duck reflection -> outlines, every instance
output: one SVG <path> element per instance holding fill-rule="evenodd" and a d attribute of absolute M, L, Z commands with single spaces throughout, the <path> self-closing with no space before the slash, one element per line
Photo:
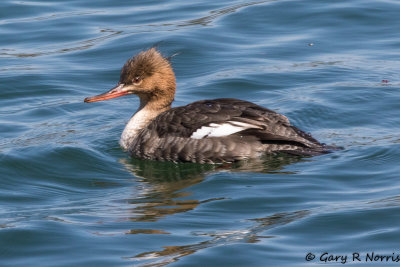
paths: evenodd
<path fill-rule="evenodd" d="M 311 213 L 306 210 L 297 211 L 288 213 L 279 213 L 263 218 L 250 219 L 249 221 L 253 222 L 253 225 L 247 228 L 234 231 L 209 233 L 198 233 L 195 235 L 207 236 L 211 238 L 209 240 L 187 245 L 179 246 L 165 246 L 163 250 L 159 251 L 152 251 L 139 254 L 127 259 L 138 262 L 142 266 L 163 266 L 177 261 L 183 257 L 194 253 L 202 249 L 219 246 L 232 244 L 233 243 L 256 243 L 262 238 L 271 238 L 274 236 L 265 236 L 259 235 L 267 230 L 278 226 L 287 224 L 305 217 Z"/>
<path fill-rule="evenodd" d="M 244 161 L 239 161 L 234 163 L 216 164 L 177 163 L 137 159 L 136 158 L 124 159 L 120 161 L 125 167 L 137 177 L 142 178 L 151 183 L 166 183 L 196 178 L 203 178 L 208 174 L 222 171 L 237 172 L 279 173 L 284 174 L 289 174 L 294 172 L 283 171 L 285 166 L 294 163 L 307 160 L 307 158 L 298 156 L 282 154 L 278 154 L 276 155 L 267 155 L 261 158 Z"/>
<path fill-rule="evenodd" d="M 204 200 L 186 200 L 180 199 L 191 195 L 191 191 L 184 191 L 184 189 L 200 183 L 209 174 L 223 171 L 228 172 L 249 172 L 290 174 L 291 172 L 282 170 L 286 165 L 304 160 L 304 158 L 281 154 L 283 155 L 267 156 L 261 159 L 257 159 L 229 164 L 214 165 L 208 164 L 182 163 L 163 162 L 138 159 L 122 159 L 121 162 L 135 177 L 140 178 L 141 186 L 140 195 L 127 201 L 135 206 L 131 212 L 137 216 L 129 218 L 133 221 L 156 221 L 162 217 L 195 209 L 201 203 L 224 199 L 222 198 L 216 198 Z"/>
<path fill-rule="evenodd" d="M 214 165 L 187 163 L 178 164 L 170 162 L 161 162 L 137 159 L 122 159 L 121 163 L 135 176 L 140 188 L 139 193 L 133 198 L 125 200 L 131 205 L 129 220 L 133 222 L 155 222 L 164 217 L 193 210 L 203 203 L 226 199 L 217 197 L 203 200 L 187 199 L 192 193 L 188 188 L 202 182 L 208 174 L 220 172 L 236 172 L 290 174 L 283 168 L 289 164 L 307 160 L 300 157 L 284 155 L 277 155 L 264 158 L 260 160 L 244 161 L 232 164 Z M 164 246 L 164 250 L 160 251 L 144 252 L 128 259 L 138 261 L 143 264 L 151 259 L 150 265 L 161 266 L 175 261 L 182 257 L 193 253 L 204 248 L 226 244 L 230 242 L 258 242 L 259 233 L 277 225 L 285 224 L 307 215 L 306 210 L 292 213 L 275 214 L 265 218 L 251 219 L 254 225 L 248 228 L 230 232 L 218 233 L 198 233 L 194 235 L 209 236 L 209 240 L 194 244 L 179 246 Z M 152 229 L 131 229 L 125 234 L 169 234 L 166 230 Z M 153 225 L 149 228 L 159 228 Z"/>
<path fill-rule="evenodd" d="M 212 165 L 190 164 L 176 164 L 169 162 L 160 162 L 136 159 L 123 160 L 125 167 L 133 173 L 135 177 L 139 178 L 138 182 L 141 182 L 140 187 L 140 193 L 132 199 L 127 200 L 133 207 L 131 212 L 137 216 L 129 218 L 132 221 L 156 221 L 165 216 L 188 211 L 197 207 L 202 202 L 197 200 L 188 200 L 180 199 L 190 195 L 190 192 L 182 190 L 196 184 L 200 183 L 204 178 L 204 174 L 214 169 Z"/>
<path fill-rule="evenodd" d="M 140 178 L 139 182 L 141 182 L 140 195 L 135 196 L 135 198 L 126 200 L 133 205 L 132 212 L 135 216 L 130 218 L 131 221 L 156 221 L 163 217 L 192 210 L 202 203 L 224 199 L 222 198 L 216 198 L 204 200 L 186 200 L 181 198 L 190 196 L 192 192 L 183 190 L 199 183 L 209 174 L 223 171 L 228 172 L 250 172 L 291 174 L 283 169 L 286 165 L 305 160 L 305 158 L 281 154 L 273 156 L 267 156 L 261 159 L 237 162 L 238 163 L 216 165 L 206 164 L 162 162 L 156 161 L 137 159 L 122 159 L 121 162 L 135 177 Z"/>

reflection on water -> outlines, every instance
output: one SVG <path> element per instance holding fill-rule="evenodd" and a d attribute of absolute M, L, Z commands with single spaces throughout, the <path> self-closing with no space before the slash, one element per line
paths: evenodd
<path fill-rule="evenodd" d="M 133 199 L 127 200 L 135 206 L 132 211 L 136 216 L 131 218 L 132 221 L 155 221 L 164 216 L 187 211 L 192 210 L 202 203 L 216 200 L 220 200 L 220 198 L 207 199 L 202 201 L 196 200 L 183 200 L 177 199 L 191 195 L 190 191 L 183 190 L 203 181 L 206 175 L 217 172 L 249 172 L 272 173 L 282 173 L 287 174 L 291 172 L 282 170 L 286 165 L 304 160 L 304 158 L 294 156 L 279 154 L 280 155 L 269 156 L 259 159 L 217 165 L 207 164 L 183 163 L 164 162 L 136 159 L 122 159 L 121 163 L 136 177 L 142 178 L 138 181 L 142 183 L 141 194 Z"/>
<path fill-rule="evenodd" d="M 132 221 L 156 221 L 163 217 L 192 210 L 202 203 L 224 199 L 222 198 L 215 198 L 204 200 L 182 200 L 181 198 L 188 197 L 192 193 L 186 189 L 201 182 L 202 182 L 207 174 L 223 171 L 234 172 L 286 173 L 291 173 L 283 170 L 286 165 L 304 160 L 304 158 L 294 156 L 279 154 L 281 155 L 267 156 L 264 158 L 238 162 L 236 163 L 215 165 L 207 164 L 183 163 L 164 162 L 136 159 L 122 159 L 121 162 L 135 177 L 141 178 L 142 187 L 139 195 L 132 199 L 127 200 L 133 207 L 131 211 L 134 216 L 129 219 Z"/>
<path fill-rule="evenodd" d="M 251 172 L 274 173 L 289 173 L 283 169 L 289 164 L 304 160 L 304 158 L 286 155 L 273 155 L 262 159 L 245 161 L 231 164 L 211 165 L 203 164 L 163 162 L 135 159 L 122 159 L 121 163 L 136 177 L 140 178 L 141 189 L 140 194 L 126 200 L 131 206 L 129 220 L 133 222 L 154 222 L 167 216 L 194 210 L 200 205 L 207 202 L 223 200 L 227 198 L 215 198 L 203 200 L 187 199 L 181 199 L 191 195 L 190 187 L 202 182 L 208 174 L 216 172 Z M 232 231 L 205 233 L 197 232 L 193 235 L 209 237 L 209 240 L 182 246 L 171 246 L 165 245 L 163 251 L 153 251 L 142 253 L 126 259 L 143 262 L 144 266 L 161 266 L 176 261 L 180 258 L 205 248 L 239 242 L 253 243 L 258 242 L 260 238 L 267 238 L 260 235 L 263 231 L 276 226 L 286 224 L 306 216 L 309 211 L 298 211 L 290 213 L 281 213 L 270 215 L 264 218 L 249 218 L 248 222 L 252 222 L 252 226 Z M 171 234 L 164 230 L 154 229 L 131 229 L 125 234 Z"/>
<path fill-rule="evenodd" d="M 262 160 L 242 162 L 233 164 L 215 165 L 189 164 L 181 164 L 134 159 L 121 161 L 124 165 L 135 177 L 139 177 L 144 189 L 140 195 L 135 195 L 133 199 L 128 199 L 128 203 L 132 206 L 129 220 L 133 222 L 149 222 L 149 229 L 131 229 L 125 234 L 135 234 L 174 235 L 174 231 L 159 229 L 151 229 L 152 223 L 168 216 L 193 210 L 197 208 L 202 204 L 211 201 L 222 201 L 230 198 L 214 198 L 203 200 L 181 200 L 192 194 L 190 187 L 202 182 L 207 175 L 216 172 L 240 172 L 287 173 L 284 166 L 305 160 L 305 158 L 282 155 L 268 156 Z M 176 262 L 183 257 L 190 255 L 207 248 L 239 243 L 256 243 L 263 239 L 275 237 L 264 233 L 265 231 L 300 220 L 306 217 L 314 217 L 329 213 L 337 214 L 341 210 L 345 211 L 354 210 L 384 209 L 390 207 L 399 206 L 399 196 L 369 201 L 358 201 L 343 203 L 340 200 L 336 203 L 332 203 L 323 209 L 319 207 L 291 212 L 281 212 L 270 214 L 260 218 L 247 218 L 247 223 L 239 223 L 234 230 L 214 230 L 210 232 L 202 231 L 191 231 L 191 235 L 206 238 L 198 242 L 178 246 L 169 244 L 163 238 L 159 246 L 161 249 L 144 252 L 128 257 L 122 258 L 134 262 L 136 266 L 163 266 Z"/>
<path fill-rule="evenodd" d="M 141 262 L 141 266 L 163 266 L 177 261 L 182 257 L 192 254 L 202 249 L 241 242 L 246 243 L 256 243 L 262 238 L 273 238 L 273 236 L 264 236 L 260 235 L 265 231 L 274 227 L 287 224 L 300 219 L 308 215 L 309 211 L 303 210 L 305 211 L 297 211 L 289 213 L 279 213 L 263 218 L 249 219 L 255 224 L 250 227 L 233 231 L 208 233 L 196 233 L 196 235 L 209 236 L 209 240 L 193 244 L 181 246 L 164 246 L 163 251 L 154 251 L 142 253 L 129 258 L 131 260 Z"/>
<path fill-rule="evenodd" d="M 121 161 L 125 166 L 135 177 L 139 177 L 142 184 L 141 193 L 133 199 L 126 200 L 133 206 L 131 211 L 134 216 L 129 219 L 135 221 L 156 221 L 165 216 L 188 211 L 197 207 L 201 203 L 197 200 L 181 200 L 177 199 L 190 195 L 190 192 L 180 191 L 186 188 L 199 183 L 204 179 L 204 174 L 212 170 L 213 165 L 189 164 L 177 164 L 170 162 L 159 162 L 147 160 L 132 159 Z"/>
<path fill-rule="evenodd" d="M 130 231 L 126 233 L 129 234 L 170 234 L 162 230 L 148 229 L 133 229 L 135 230 L 130 230 Z"/>
<path fill-rule="evenodd" d="M 133 173 L 135 177 L 143 178 L 145 182 L 156 184 L 162 184 L 169 182 L 179 181 L 196 178 L 200 178 L 203 179 L 207 174 L 224 171 L 235 172 L 248 172 L 271 173 L 276 173 L 289 174 L 293 172 L 284 171 L 284 167 L 290 164 L 306 160 L 306 158 L 291 155 L 281 154 L 275 155 L 267 155 L 259 159 L 254 159 L 232 163 L 216 164 L 177 163 L 156 161 L 137 159 L 121 159 L 120 162 L 124 165 L 126 169 Z"/>

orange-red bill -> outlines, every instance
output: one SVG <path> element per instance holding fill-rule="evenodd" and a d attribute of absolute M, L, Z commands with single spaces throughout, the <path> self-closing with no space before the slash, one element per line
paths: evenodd
<path fill-rule="evenodd" d="M 88 103 L 93 102 L 106 100 L 118 97 L 125 95 L 130 94 L 129 91 L 122 91 L 122 89 L 124 86 L 124 84 L 120 84 L 113 88 L 109 91 L 105 93 L 91 97 L 88 97 L 84 99 L 84 102 Z"/>

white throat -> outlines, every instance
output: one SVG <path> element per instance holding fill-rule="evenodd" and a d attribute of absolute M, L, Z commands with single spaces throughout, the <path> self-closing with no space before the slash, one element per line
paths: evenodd
<path fill-rule="evenodd" d="M 134 140 L 141 131 L 144 128 L 164 110 L 156 110 L 152 109 L 147 105 L 142 105 L 142 102 L 140 106 L 136 112 L 131 118 L 123 131 L 120 139 L 120 143 L 121 147 L 125 150 L 129 150 L 130 146 Z"/>

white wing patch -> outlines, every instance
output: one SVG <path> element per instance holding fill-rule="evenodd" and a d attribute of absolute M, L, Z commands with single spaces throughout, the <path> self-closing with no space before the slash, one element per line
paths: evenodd
<path fill-rule="evenodd" d="M 207 126 L 204 126 L 198 129 L 194 132 L 192 134 L 190 138 L 197 139 L 201 139 L 207 137 L 218 137 L 227 136 L 247 129 L 254 128 L 259 128 L 260 130 L 260 127 L 252 124 L 234 121 L 229 121 L 220 124 L 216 123 L 212 123 Z"/>

